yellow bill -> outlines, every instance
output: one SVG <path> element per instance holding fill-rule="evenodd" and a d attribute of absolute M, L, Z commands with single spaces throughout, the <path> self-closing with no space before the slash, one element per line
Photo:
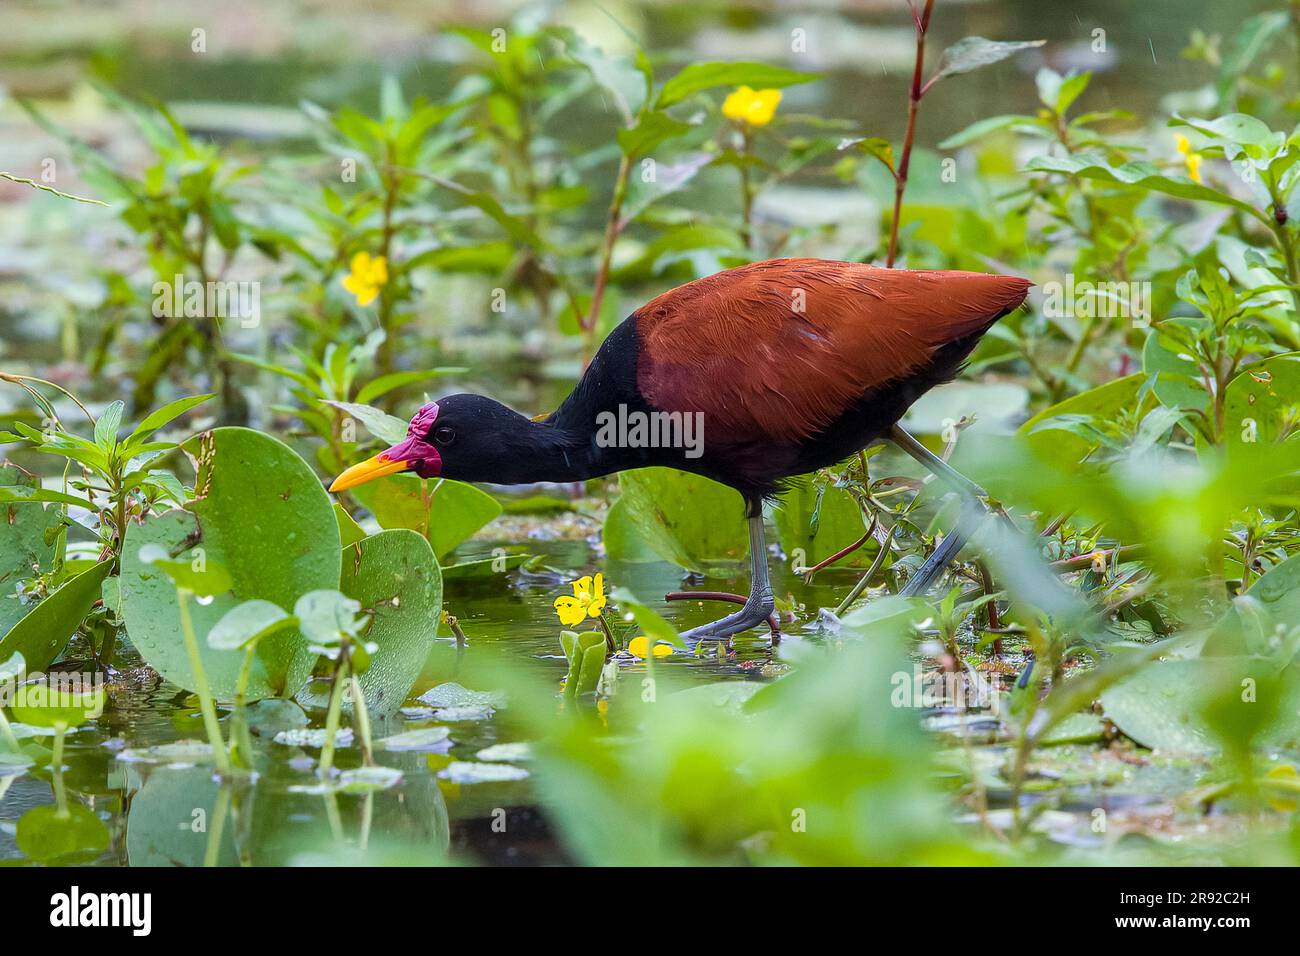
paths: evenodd
<path fill-rule="evenodd" d="M 387 453 L 382 453 L 350 467 L 336 477 L 329 487 L 329 492 L 340 492 L 379 478 L 401 472 L 408 468 L 408 461 L 390 458 Z"/>

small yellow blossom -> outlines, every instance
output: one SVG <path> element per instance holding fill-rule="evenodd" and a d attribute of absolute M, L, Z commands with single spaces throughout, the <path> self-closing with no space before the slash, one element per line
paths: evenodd
<path fill-rule="evenodd" d="M 1198 153 L 1193 151 L 1189 140 L 1184 134 L 1178 133 L 1175 137 L 1177 151 L 1181 154 L 1184 160 L 1189 178 L 1198 183 L 1203 182 L 1200 170 L 1203 157 Z"/>
<path fill-rule="evenodd" d="M 603 588 L 603 574 L 598 573 L 594 577 L 586 576 L 572 582 L 573 596 L 562 596 L 557 598 L 554 603 L 555 610 L 562 624 L 570 627 L 579 625 L 586 617 L 597 618 L 606 605 L 606 600 Z"/>
<path fill-rule="evenodd" d="M 351 273 L 343 278 L 342 284 L 356 299 L 358 305 L 363 307 L 372 303 L 378 296 L 381 288 L 388 280 L 388 272 L 386 258 L 382 256 L 374 257 L 365 251 L 356 253 L 351 261 Z"/>
<path fill-rule="evenodd" d="M 627 652 L 638 658 L 645 659 L 648 645 L 648 638 L 642 635 L 634 638 L 627 644 Z M 654 657 L 670 656 L 673 652 L 671 645 L 664 643 L 655 643 L 653 650 Z"/>
<path fill-rule="evenodd" d="M 1278 781 L 1282 786 L 1275 788 L 1281 791 L 1279 795 L 1267 799 L 1268 805 L 1279 812 L 1293 813 L 1300 809 L 1300 805 L 1294 798 L 1285 796 L 1286 792 L 1296 785 L 1300 785 L 1300 774 L 1294 766 L 1285 764 L 1276 766 L 1265 775 L 1265 780 Z"/>
<path fill-rule="evenodd" d="M 773 118 L 782 96 L 780 89 L 769 89 L 756 91 L 747 86 L 741 86 L 726 97 L 721 111 L 727 118 L 755 127 L 766 126 Z"/>

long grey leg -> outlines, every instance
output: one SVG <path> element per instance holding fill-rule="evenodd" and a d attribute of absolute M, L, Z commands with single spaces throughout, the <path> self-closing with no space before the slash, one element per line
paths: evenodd
<path fill-rule="evenodd" d="M 717 621 L 693 629 L 682 634 L 683 638 L 689 641 L 720 640 L 735 634 L 765 623 L 774 610 L 774 598 L 770 582 L 763 519 L 761 513 L 748 519 L 751 573 L 751 589 L 748 597 L 741 609 Z"/>
<path fill-rule="evenodd" d="M 951 485 L 954 489 L 976 497 L 987 497 L 987 492 L 980 486 L 957 471 L 940 458 L 934 454 L 912 435 L 895 423 L 889 434 L 891 441 L 938 477 Z"/>
<path fill-rule="evenodd" d="M 957 527 L 953 528 L 919 570 L 907 583 L 901 591 L 902 595 L 922 595 L 940 578 L 989 511 L 978 499 L 987 496 L 987 492 L 931 452 L 919 441 L 895 423 L 889 434 L 890 439 L 900 448 L 960 493 L 964 500 Z"/>

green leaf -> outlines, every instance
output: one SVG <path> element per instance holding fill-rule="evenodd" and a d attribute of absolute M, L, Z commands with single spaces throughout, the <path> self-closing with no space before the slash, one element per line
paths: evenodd
<path fill-rule="evenodd" d="M 411 384 L 444 375 L 460 374 L 469 371 L 463 367 L 443 367 L 390 373 L 374 379 L 361 388 L 356 397 L 357 403 L 365 405 L 395 389 Z"/>
<path fill-rule="evenodd" d="M 102 715 L 105 699 L 103 684 L 64 684 L 48 680 L 17 685 L 11 709 L 16 719 L 30 726 L 52 729 L 77 727 Z"/>
<path fill-rule="evenodd" d="M 127 439 L 127 444 L 142 441 L 154 432 L 160 429 L 191 409 L 215 397 L 213 392 L 173 401 L 149 414 L 136 426 Z"/>
<path fill-rule="evenodd" d="M 62 812 L 55 806 L 48 805 L 35 807 L 25 812 L 18 820 L 15 833 L 15 841 L 18 849 L 35 862 L 53 862 L 72 858 L 90 860 L 107 850 L 110 844 L 110 834 L 106 825 L 93 810 L 79 803 L 72 803 Z"/>
<path fill-rule="evenodd" d="M 1096 444 L 1076 434 L 1052 426 L 1052 420 L 1070 416 L 1088 416 L 1101 422 L 1117 418 L 1120 413 L 1133 407 L 1146 376 L 1139 372 L 1096 387 L 1064 400 L 1036 414 L 1021 426 L 1020 431 L 1028 437 L 1029 444 L 1043 453 L 1050 453 L 1059 460 L 1073 464 L 1081 461 Z"/>
<path fill-rule="evenodd" d="M 302 594 L 315 589 L 336 587 L 339 581 L 341 544 L 331 501 L 311 467 L 284 444 L 266 435 L 244 428 L 219 428 L 186 442 L 185 449 L 198 460 L 195 499 L 185 511 L 172 511 L 130 524 L 122 559 L 122 607 L 132 642 L 148 663 L 174 683 L 192 690 L 190 664 L 178 632 L 180 620 L 174 584 L 167 575 L 138 559 L 139 551 L 145 544 L 156 544 L 177 558 L 195 558 L 200 547 L 206 560 L 225 566 L 233 582 L 232 592 L 205 604 L 192 601 L 190 607 L 205 670 L 214 694 L 221 699 L 233 699 L 241 656 L 208 648 L 205 636 L 226 613 L 242 601 L 260 599 L 287 608 Z M 306 680 L 316 657 L 295 631 L 283 631 L 259 641 L 247 699 L 294 695 Z"/>
<path fill-rule="evenodd" d="M 402 704 L 421 672 L 436 637 L 442 602 L 442 578 L 430 544 L 420 535 L 405 529 L 384 531 L 344 548 L 340 590 L 363 607 L 374 609 L 372 622 L 363 639 L 378 646 L 372 665 L 359 679 L 368 706 L 380 713 L 392 713 Z"/>
<path fill-rule="evenodd" d="M 0 486 L 0 504 L 22 502 L 45 502 L 74 505 L 92 511 L 96 510 L 93 502 L 85 498 L 50 489 L 35 487 L 13 486 Z"/>
<path fill-rule="evenodd" d="M 1005 114 L 978 120 L 957 133 L 939 143 L 939 148 L 945 150 L 955 149 L 972 143 L 992 133 L 1021 126 L 1029 126 L 1033 123 L 1030 117 L 1012 114 Z"/>
<path fill-rule="evenodd" d="M 937 70 L 931 82 L 949 76 L 967 73 L 979 68 L 999 62 L 1023 50 L 1042 46 L 1046 40 L 1024 41 L 995 41 L 976 36 L 964 38 L 946 49 L 940 59 Z"/>
<path fill-rule="evenodd" d="M 1268 658 L 1252 656 L 1218 656 L 1155 662 L 1100 694 L 1105 715 L 1124 733 L 1146 747 L 1169 752 L 1202 755 L 1217 753 L 1225 739 L 1248 743 L 1257 736 L 1259 744 L 1290 749 L 1300 743 L 1300 684 L 1292 674 L 1279 681 L 1277 663 Z M 1244 696 L 1247 686 L 1256 690 L 1249 700 Z"/>
<path fill-rule="evenodd" d="M 1149 378 L 1154 376 L 1152 390 L 1161 403 L 1169 407 L 1206 410 L 1209 406 L 1210 400 L 1199 375 L 1197 363 L 1187 356 L 1185 347 L 1172 334 L 1180 320 L 1173 319 L 1150 331 L 1143 349 L 1143 371 Z"/>
<path fill-rule="evenodd" d="M 754 89 L 783 88 L 821 79 L 821 74 L 807 73 L 756 62 L 705 62 L 688 65 L 664 85 L 656 102 L 656 108 L 661 109 L 702 91 L 722 86 L 736 87 L 746 85 Z"/>
<path fill-rule="evenodd" d="M 1233 444 L 1254 443 L 1276 443 L 1294 424 L 1300 411 L 1300 351 L 1274 356 L 1246 367 L 1228 384 L 1224 406 L 1225 437 Z"/>
<path fill-rule="evenodd" d="M 361 603 L 334 589 L 318 589 L 307 593 L 298 598 L 294 605 L 294 614 L 305 637 L 315 645 L 323 647 L 333 647 L 339 645 L 343 636 L 356 637 L 365 620 L 360 616 Z"/>
<path fill-rule="evenodd" d="M 341 504 L 334 502 L 334 510 L 338 525 L 341 544 L 346 547 L 366 537 L 366 533 Z"/>
<path fill-rule="evenodd" d="M 403 528 L 415 531 L 428 539 L 439 560 L 501 513 L 501 505 L 491 496 L 468 484 L 442 479 L 423 480 L 413 475 L 398 474 L 378 479 L 352 489 L 355 497 L 372 512 L 383 529 Z"/>
<path fill-rule="evenodd" d="M 19 620 L 0 641 L 0 660 L 6 660 L 16 653 L 22 654 L 30 671 L 44 671 L 59 655 L 100 596 L 102 583 L 112 569 L 113 561 L 109 559 L 99 563 L 66 581 Z"/>
<path fill-rule="evenodd" d="M 62 523 L 62 510 L 57 508 L 45 508 L 39 503 L 4 502 L 0 498 L 0 638 L 31 609 L 31 605 L 22 603 L 17 594 L 17 585 L 41 570 L 51 570 L 56 554 L 55 534 Z M 30 487 L 38 481 L 15 466 L 4 465 L 0 467 L 0 490 L 10 487 Z"/>
<path fill-rule="evenodd" d="M 169 576 L 177 588 L 181 588 L 201 597 L 207 597 L 224 593 L 230 590 L 232 583 L 231 577 L 224 567 L 218 563 L 198 558 L 189 560 L 172 558 L 168 551 L 159 544 L 149 543 L 141 547 L 138 556 L 139 561 L 159 569 Z"/>
<path fill-rule="evenodd" d="M 791 564 L 809 567 L 828 557 L 862 537 L 866 530 L 861 507 L 848 491 L 823 482 L 818 483 L 805 476 L 794 480 L 773 511 L 774 518 L 782 548 Z M 876 552 L 870 542 L 839 562 L 833 567 L 852 567 L 869 565 Z"/>
<path fill-rule="evenodd" d="M 117 433 L 121 425 L 122 415 L 125 407 L 124 402 L 119 400 L 111 403 L 96 421 L 94 433 L 96 444 L 106 451 L 111 450 L 116 442 Z"/>
<path fill-rule="evenodd" d="M 636 158 L 650 153 L 667 140 L 688 132 L 691 128 L 689 124 L 678 121 L 662 111 L 655 110 L 644 113 L 634 127 L 619 130 L 617 136 L 622 151 L 628 158 Z"/>
<path fill-rule="evenodd" d="M 845 139 L 838 146 L 839 150 L 851 148 L 880 160 L 891 172 L 895 172 L 895 160 L 892 146 L 888 140 L 880 137 L 872 137 L 868 138 Z"/>
<path fill-rule="evenodd" d="M 391 445 L 399 443 L 406 438 L 409 423 L 366 404 L 329 400 L 324 403 L 338 408 L 357 420 L 372 434 Z"/>
<path fill-rule="evenodd" d="M 608 509 L 602 529 L 602 540 L 607 556 L 612 560 L 633 563 L 653 563 L 661 560 L 660 556 L 648 544 L 629 515 L 627 502 L 620 496 Z"/>
<path fill-rule="evenodd" d="M 1040 101 L 1059 116 L 1063 116 L 1076 99 L 1086 88 L 1091 79 L 1091 72 L 1075 73 L 1064 76 L 1049 68 L 1044 67 L 1037 72 L 1036 81 Z"/>
<path fill-rule="evenodd" d="M 667 620 L 643 602 L 627 588 L 615 588 L 610 597 L 622 609 L 632 614 L 637 624 L 649 640 L 649 647 L 661 642 L 667 643 L 679 649 L 687 649 L 685 644 L 676 630 Z"/>
<path fill-rule="evenodd" d="M 1290 17 L 1286 9 L 1264 11 L 1244 20 L 1222 57 L 1215 85 L 1216 91 L 1221 101 L 1226 99 L 1234 83 L 1260 54 L 1279 38 L 1285 35 L 1288 29 Z"/>
<path fill-rule="evenodd" d="M 564 687 L 564 695 L 568 698 L 574 698 L 580 695 L 594 692 L 597 688 L 606 657 L 607 647 L 603 633 L 596 631 L 581 632 L 562 631 L 561 642 L 570 664 Z"/>
<path fill-rule="evenodd" d="M 663 559 L 689 569 L 699 569 L 710 562 L 740 560 L 746 555 L 748 538 L 743 519 L 743 501 L 734 490 L 703 477 L 666 468 L 647 468 L 623 473 L 620 478 L 627 518 L 650 548 Z"/>
<path fill-rule="evenodd" d="M 207 634 L 207 646 L 220 650 L 244 649 L 249 645 L 284 628 L 295 626 L 296 620 L 277 605 L 267 601 L 254 599 L 237 605 L 225 614 Z"/>
<path fill-rule="evenodd" d="M 1174 178 L 1164 175 L 1152 164 L 1134 161 L 1114 168 L 1097 157 L 1082 156 L 1037 156 L 1025 166 L 1028 171 L 1055 172 L 1120 185 L 1136 187 L 1185 199 L 1208 202 L 1240 209 L 1264 221 L 1268 220 L 1256 208 L 1244 201 L 1186 178 Z"/>

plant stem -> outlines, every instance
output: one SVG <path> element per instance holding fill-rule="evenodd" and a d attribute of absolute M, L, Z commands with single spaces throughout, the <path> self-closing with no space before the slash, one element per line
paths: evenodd
<path fill-rule="evenodd" d="M 870 567 L 849 592 L 834 612 L 837 617 L 841 616 L 863 592 L 870 581 L 880 569 L 889 553 L 893 538 L 897 529 L 897 525 L 891 527 L 875 559 Z"/>
<path fill-rule="evenodd" d="M 335 674 L 325 728 L 326 732 L 319 763 L 318 772 L 322 777 L 327 777 L 332 770 L 335 750 L 335 739 L 339 728 L 343 693 L 348 681 L 349 671 L 349 664 L 346 653 L 341 653 L 339 662 Z"/>
<path fill-rule="evenodd" d="M 5 716 L 2 709 L 0 712 L 0 737 L 16 752 L 21 749 L 21 745 L 16 737 L 8 720 Z"/>
<path fill-rule="evenodd" d="M 746 126 L 742 132 L 743 139 L 742 156 L 742 161 L 739 167 L 742 207 L 742 226 L 741 235 L 746 249 L 753 249 L 753 238 L 752 218 L 754 195 L 749 165 L 746 161 L 750 155 L 752 140 L 750 130 Z"/>
<path fill-rule="evenodd" d="M 607 219 L 589 313 L 581 325 L 584 337 L 584 368 L 592 357 L 595 332 L 598 326 L 615 244 L 622 229 L 621 212 L 632 167 L 631 157 L 624 153 L 620 161 Z"/>
<path fill-rule="evenodd" d="M 916 30 L 916 50 L 913 76 L 909 97 L 907 124 L 900 161 L 895 176 L 895 193 L 889 245 L 886 266 L 892 268 L 896 259 L 902 202 L 907 180 L 919 106 L 925 90 L 922 84 L 926 36 L 935 0 L 926 0 L 923 10 L 918 16 L 914 6 L 912 11 Z"/>
<path fill-rule="evenodd" d="M 246 650 L 237 680 L 235 695 L 230 744 L 231 752 L 236 755 L 241 766 L 251 768 L 252 747 L 246 717 L 246 693 L 256 655 L 256 643 L 252 643 Z"/>
<path fill-rule="evenodd" d="M 367 766 L 375 766 L 369 716 L 364 694 L 356 674 L 350 675 L 350 686 L 353 709 L 353 719 L 360 737 L 364 761 Z"/>
<path fill-rule="evenodd" d="M 215 867 L 219 864 L 221 843 L 223 836 L 226 818 L 230 810 L 231 796 L 229 784 L 224 783 L 219 787 L 216 803 L 214 807 L 205 850 L 203 866 L 207 868 Z"/>
<path fill-rule="evenodd" d="M 188 606 L 191 592 L 184 588 L 177 588 L 178 599 L 183 636 L 194 680 L 195 690 L 199 698 L 205 728 L 218 772 L 223 776 L 228 776 L 231 768 L 206 675 L 202 662 Z"/>
<path fill-rule="evenodd" d="M 52 388 L 59 392 L 69 399 L 81 410 L 92 426 L 96 424 L 95 418 L 83 404 L 68 390 L 52 382 L 39 378 L 22 374 L 0 372 L 0 381 L 9 381 L 31 391 L 31 389 L 22 382 L 35 382 Z"/>
<path fill-rule="evenodd" d="M 55 737 L 50 764 L 56 799 L 58 817 L 65 817 L 69 816 L 66 794 L 63 781 L 63 759 L 65 734 L 68 726 L 63 720 L 55 723 Z"/>

